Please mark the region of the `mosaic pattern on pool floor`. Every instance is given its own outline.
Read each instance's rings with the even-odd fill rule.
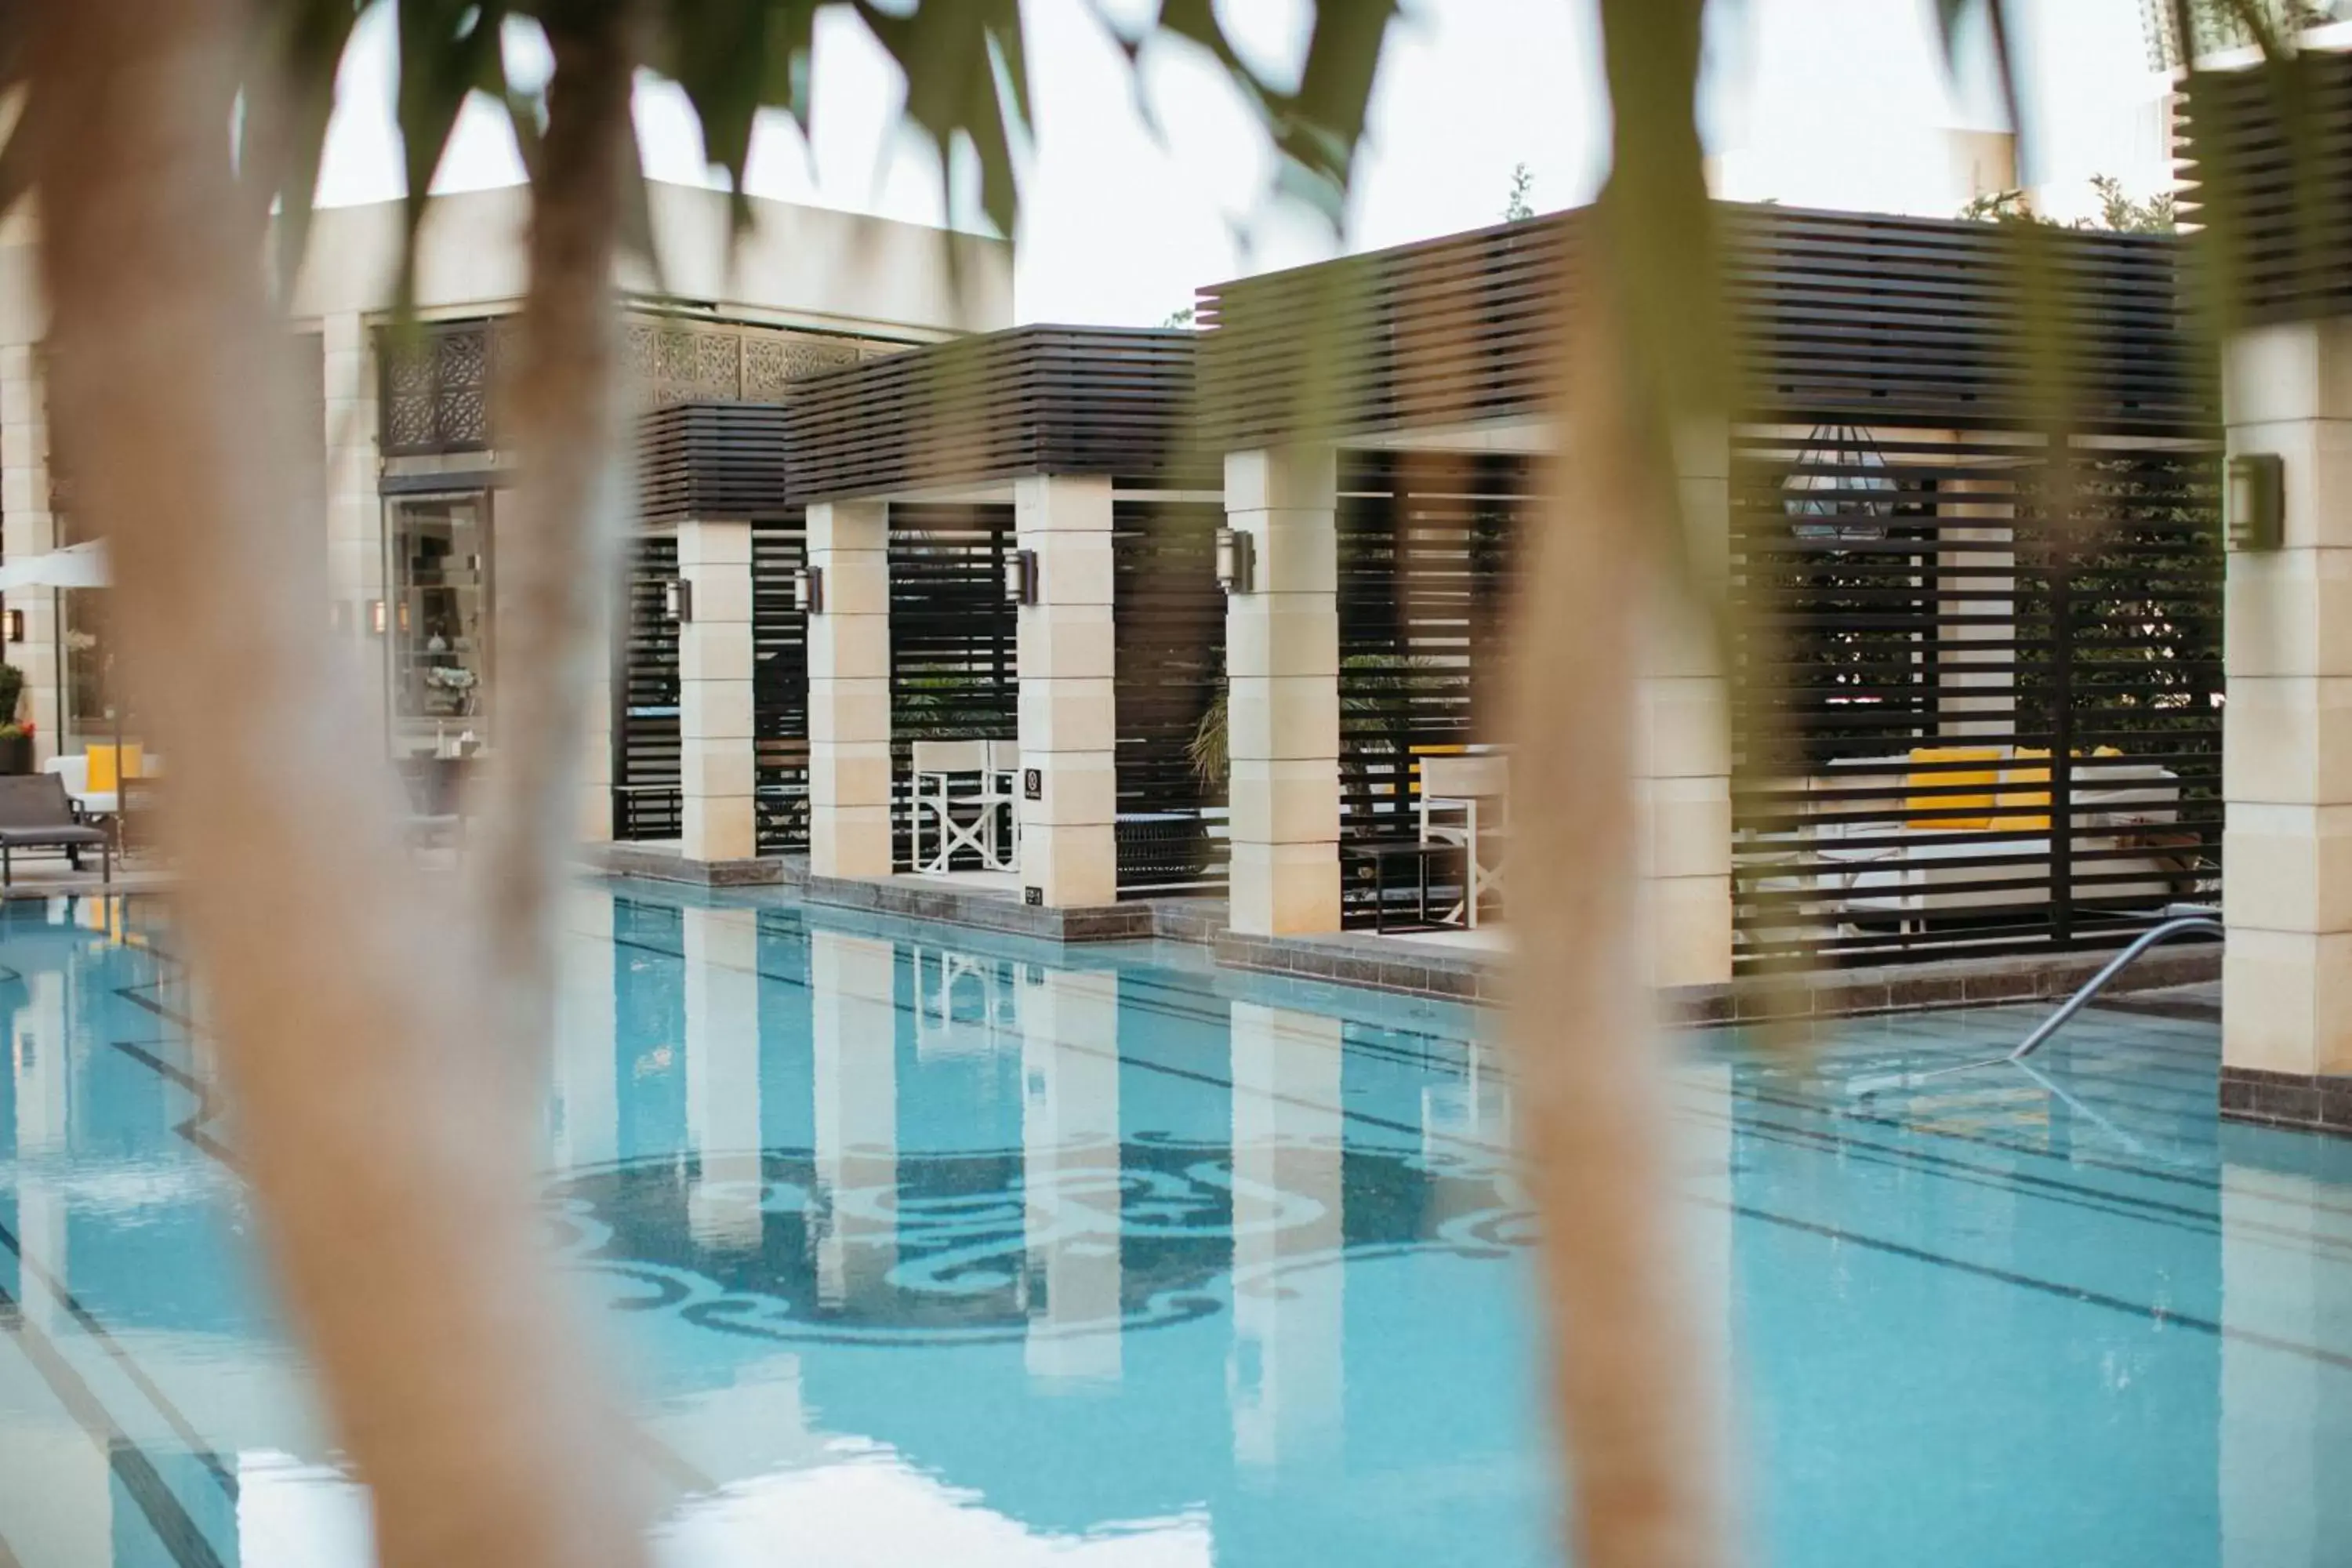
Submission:
[[[1236,976],[1148,943],[1063,956],[1013,939],[626,887],[577,900],[545,1151],[550,1234],[644,1409],[665,1561],[1267,1565],[1551,1563],[1559,1500],[1544,1426],[1530,1219],[1508,1162],[1509,1077],[1468,1010],[1267,976]],[[1744,1528],[1758,1561],[2250,1564],[2321,1560],[2352,1538],[2332,1477],[2352,1456],[2352,1145],[2215,1121],[2215,1030],[2198,1021],[2095,1011],[2027,1075],[2004,1068],[1864,1100],[1847,1081],[2005,1048],[2036,1014],[2012,1008],[1858,1021],[1828,1028],[1801,1063],[1692,1036],[1677,1069],[1677,1171],[1692,1293],[1714,1370],[1732,1384]],[[309,1380],[254,1272],[248,1215],[205,1045],[186,1036],[181,978],[134,907],[66,900],[0,913],[0,995],[10,1047],[0,1085],[0,1563],[319,1565],[365,1561],[365,1495],[334,1463]]]

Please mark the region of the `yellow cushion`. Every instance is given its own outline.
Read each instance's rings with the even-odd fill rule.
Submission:
[[[121,778],[136,779],[142,776],[142,746],[131,742],[118,748],[114,743],[91,743],[86,749],[87,778],[86,789],[94,794],[111,793],[119,789]]]
[[[2037,785],[2041,788],[2004,787],[1996,793],[1994,803],[1997,809],[1990,826],[2001,831],[2047,831],[2051,823],[2048,817],[2050,771],[2046,763],[2051,754],[2047,749],[2018,748],[2011,752],[2011,762],[2039,760],[2046,764],[2040,767],[2008,767],[2001,771],[2000,783],[2004,786]]]
[[[2003,747],[1921,747],[1913,749],[1908,756],[1915,768],[1927,764],[1946,764],[1932,772],[1912,772],[1908,776],[1908,788],[1915,792],[1924,789],[1960,791],[1966,786],[1983,786],[1984,793],[1955,793],[1924,795],[1915,793],[1906,799],[1907,826],[1916,828],[1979,829],[1989,826],[2000,770],[1995,765],[1979,769],[1948,767],[1955,763],[1998,763],[2004,756]]]

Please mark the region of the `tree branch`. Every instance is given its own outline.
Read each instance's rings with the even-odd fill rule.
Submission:
[[[513,506],[499,518],[500,683],[492,695],[493,749],[476,895],[503,1030],[535,1090],[550,1039],[556,937],[553,913],[577,826],[581,743],[593,678],[603,666],[623,528],[627,449],[614,269],[622,211],[635,150],[629,102],[634,68],[642,53],[642,9],[631,0],[588,0],[549,16],[547,26],[555,62],[534,195],[520,360],[501,410],[513,435],[522,479]]]

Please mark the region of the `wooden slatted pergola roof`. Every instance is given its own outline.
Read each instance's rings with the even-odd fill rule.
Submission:
[[[1170,479],[1200,463],[1186,436],[1193,393],[1195,332],[1181,331],[1030,326],[942,343],[872,361],[796,383],[785,411],[790,465],[786,489],[794,502],[955,490],[1041,474],[1087,474]]]

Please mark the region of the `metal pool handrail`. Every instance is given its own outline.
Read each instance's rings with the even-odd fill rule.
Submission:
[[[2207,913],[2169,917],[2147,930],[2108,962],[2016,1047],[2004,1055],[1930,1070],[1855,1079],[1846,1085],[1850,1096],[1865,1097],[1889,1089],[1908,1088],[1941,1077],[2003,1064],[2022,1064],[2100,994],[2113,979],[2147,950],[2173,937],[2192,932],[2226,936],[2224,924]]]

